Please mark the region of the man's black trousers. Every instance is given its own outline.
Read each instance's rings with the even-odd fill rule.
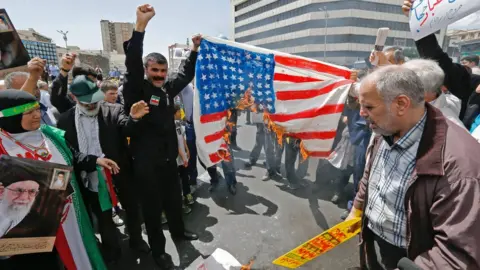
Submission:
[[[184,232],[184,226],[182,214],[182,199],[180,182],[178,178],[178,171],[175,159],[159,163],[158,158],[140,159],[137,158],[133,160],[135,180],[137,186],[150,246],[154,257],[162,255],[165,251],[166,239],[163,233],[161,221],[161,214],[163,210],[167,216],[169,230],[172,236],[183,236]]]

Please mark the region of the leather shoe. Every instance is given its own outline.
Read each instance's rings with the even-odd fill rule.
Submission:
[[[208,189],[209,192],[214,192],[218,186],[218,183],[213,183],[213,185],[212,183]]]
[[[197,234],[190,232],[185,230],[183,234],[184,235],[174,235],[171,237],[175,240],[180,240],[191,241],[198,240],[198,238],[199,238]]]
[[[234,185],[230,185],[228,186],[228,190],[232,195],[236,195],[236,193],[237,191],[235,186]]]
[[[138,241],[131,241],[129,245],[131,249],[137,252],[148,254],[150,252],[150,248],[148,244],[142,239]]]
[[[175,269],[172,259],[170,255],[166,253],[163,254],[159,256],[153,256],[153,258],[156,264],[163,270],[168,270]]]

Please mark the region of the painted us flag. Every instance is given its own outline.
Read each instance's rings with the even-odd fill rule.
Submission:
[[[236,108],[240,99],[244,97],[246,91],[249,90],[260,110],[265,111],[272,122],[286,132],[286,135],[302,139],[304,149],[312,157],[327,157],[330,152],[347,95],[353,81],[349,80],[352,72],[346,68],[309,59],[221,39],[209,37],[203,37],[196,65],[194,119],[198,153],[201,160],[207,167],[222,161],[222,152],[227,150],[227,145],[223,138],[228,110]]]

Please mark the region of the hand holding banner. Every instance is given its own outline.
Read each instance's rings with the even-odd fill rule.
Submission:
[[[412,36],[416,41],[439,30],[479,10],[480,10],[480,1],[464,0],[420,0],[410,1],[406,0],[404,4],[403,8],[410,7],[410,20],[409,20]]]

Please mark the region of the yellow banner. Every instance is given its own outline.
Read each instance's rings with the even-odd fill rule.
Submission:
[[[351,233],[348,232],[349,228],[356,223],[360,222],[362,218],[356,218],[354,219],[342,222],[304,243],[273,261],[274,264],[292,269],[297,268],[336,247],[342,243],[347,241],[358,234],[360,231],[360,225],[355,232]]]
[[[183,109],[181,109],[181,114],[180,119],[185,119],[185,113]]]

